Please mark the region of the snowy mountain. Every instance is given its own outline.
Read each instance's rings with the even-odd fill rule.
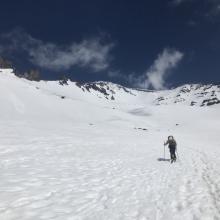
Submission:
[[[157,91],[143,90],[127,88],[123,86],[108,82],[103,82],[101,81],[97,82],[85,83],[73,82],[66,80],[62,81],[49,82],[43,81],[40,84],[36,83],[31,83],[36,85],[36,87],[45,89],[49,89],[53,84],[53,88],[57,84],[56,88],[54,92],[57,91],[58,96],[60,91],[61,98],[65,99],[65,95],[62,95],[63,90],[71,92],[71,89],[74,92],[78,86],[84,93],[90,93],[99,98],[104,98],[108,100],[112,100],[119,99],[120,101],[120,95],[125,94],[123,95],[130,96],[137,96],[141,95],[145,93],[147,97],[151,93],[153,97],[157,97],[153,100],[152,104],[160,105],[179,104],[189,105],[194,106],[194,105],[199,106],[209,106],[217,104],[220,104],[220,85],[206,85],[194,84],[181,86],[177,88],[171,90]],[[58,85],[64,86],[69,88],[67,89],[61,89]],[[12,72],[12,70],[8,69],[7,72]],[[3,68],[1,72],[6,72]]]
[[[200,106],[209,106],[217,104],[220,104],[220,85],[215,85],[209,84],[211,85],[204,85],[194,84],[192,85],[185,85],[177,88],[169,92],[164,92],[166,93],[162,96],[161,96],[156,100],[156,104],[182,103],[187,104],[193,106],[195,105]]]
[[[158,92],[154,92],[159,97],[154,100],[152,104],[160,105],[161,104],[167,104],[165,105],[172,104],[185,104],[193,106],[195,105],[200,106],[209,106],[217,104],[220,104],[220,85],[204,85],[195,84],[191,85],[185,85],[172,90]],[[85,92],[86,90],[89,92],[97,92],[101,94],[107,99],[115,100],[115,96],[117,96],[117,93],[123,91],[121,92],[127,93],[131,95],[136,96],[140,93],[147,92],[145,93],[153,92],[153,91],[129,89],[125,87],[107,82],[93,82],[95,83],[75,84],[78,86]]]
[[[153,100],[152,104],[161,105],[161,104],[165,105],[174,104],[184,104],[194,106],[194,105],[199,106],[209,106],[217,104],[220,104],[220,85],[211,85],[213,84],[208,85],[194,84],[181,86],[177,88],[171,90],[163,91],[157,91],[143,90],[127,88],[119,85],[108,82],[100,82],[84,83],[80,83],[64,82],[66,83],[59,83],[64,86],[76,86],[82,89],[83,92],[88,92],[92,93],[96,95],[100,98],[105,98],[111,100],[117,99],[118,93],[122,93],[126,94],[126,93],[132,96],[138,96],[138,94],[149,93],[153,94],[153,96],[159,96],[154,100]]]
[[[0,69],[0,76],[0,180],[0,219],[8,220],[19,219],[29,220],[36,219],[53,219],[102,220],[109,219],[113,220],[130,219],[146,220],[163,219],[220,219],[220,196],[219,191],[220,175],[219,171],[220,141],[219,135],[220,127],[220,85],[187,85],[170,90],[160,91],[143,91],[105,82],[85,83],[81,84],[69,81],[42,81],[36,82],[16,77],[11,69]],[[174,164],[170,164],[168,148],[164,148],[163,144],[168,135],[174,135],[178,144],[178,161]]]

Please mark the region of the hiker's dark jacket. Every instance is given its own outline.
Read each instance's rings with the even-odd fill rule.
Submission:
[[[176,149],[177,144],[175,140],[174,139],[170,140],[168,139],[166,143],[165,141],[165,145],[168,145],[169,148],[172,149],[170,148]]]

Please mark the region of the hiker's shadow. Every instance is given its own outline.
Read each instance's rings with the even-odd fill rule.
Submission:
[[[170,160],[171,159],[159,158],[156,160],[161,161],[165,161],[169,162]]]

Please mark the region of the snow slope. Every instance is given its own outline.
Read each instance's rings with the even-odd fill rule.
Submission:
[[[108,95],[99,91],[94,85],[77,85],[73,82],[68,82],[69,86],[63,86],[56,82],[33,82],[18,78],[12,74],[10,70],[1,70],[0,75],[0,173],[0,219],[7,220],[21,219],[26,220],[47,219],[88,220],[159,219],[220,219],[220,164],[219,160],[220,152],[219,144],[220,118],[220,104],[200,107],[203,100],[196,97],[195,90],[191,89],[186,101],[175,103],[174,99],[181,88],[168,91],[153,92],[140,91],[123,88],[113,84],[96,84],[100,89],[105,88]],[[163,160],[163,143],[169,134],[174,135],[178,143],[178,160],[175,165]],[[215,94],[219,98],[219,87],[215,87]],[[198,105],[191,106],[191,100],[197,100]],[[166,149],[166,160],[170,157]],[[159,97],[165,98],[158,104]]]

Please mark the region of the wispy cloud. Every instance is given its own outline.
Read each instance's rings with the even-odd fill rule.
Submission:
[[[167,76],[173,68],[177,67],[177,66],[182,59],[184,55],[182,52],[178,51],[179,50],[165,48],[162,53],[159,54],[157,58],[152,65],[145,73],[138,77],[133,76],[135,75],[131,75],[130,74],[129,79],[132,83],[138,87],[144,88],[148,88],[151,87],[156,90],[165,88],[166,78]]]
[[[0,36],[2,42],[3,40],[5,44],[0,44],[0,54],[8,53],[6,54],[12,54],[17,51],[25,53],[30,61],[37,66],[56,71],[62,70],[66,70],[72,67],[76,66],[89,68],[96,72],[100,71],[105,70],[109,67],[111,58],[111,54],[110,53],[114,45],[113,43],[104,43],[101,38],[86,39],[78,43],[74,42],[68,45],[63,46],[48,42],[44,42],[41,40],[35,38],[20,29],[16,29]]]
[[[170,3],[176,6],[177,6],[183,3],[184,2],[189,1],[191,0],[172,0]]]
[[[198,25],[198,21],[197,23],[196,21],[191,19],[192,20],[189,20],[186,24],[190,27],[194,27]]]
[[[177,7],[182,5],[184,3],[195,3],[194,6],[196,8],[197,18],[199,14],[203,17],[214,19],[215,18],[218,16],[220,16],[220,0],[172,0],[170,1],[171,5],[172,5]],[[198,5],[198,7],[195,6]]]
[[[206,14],[206,15],[208,18],[212,18],[220,15],[220,0],[209,0],[209,9]]]

